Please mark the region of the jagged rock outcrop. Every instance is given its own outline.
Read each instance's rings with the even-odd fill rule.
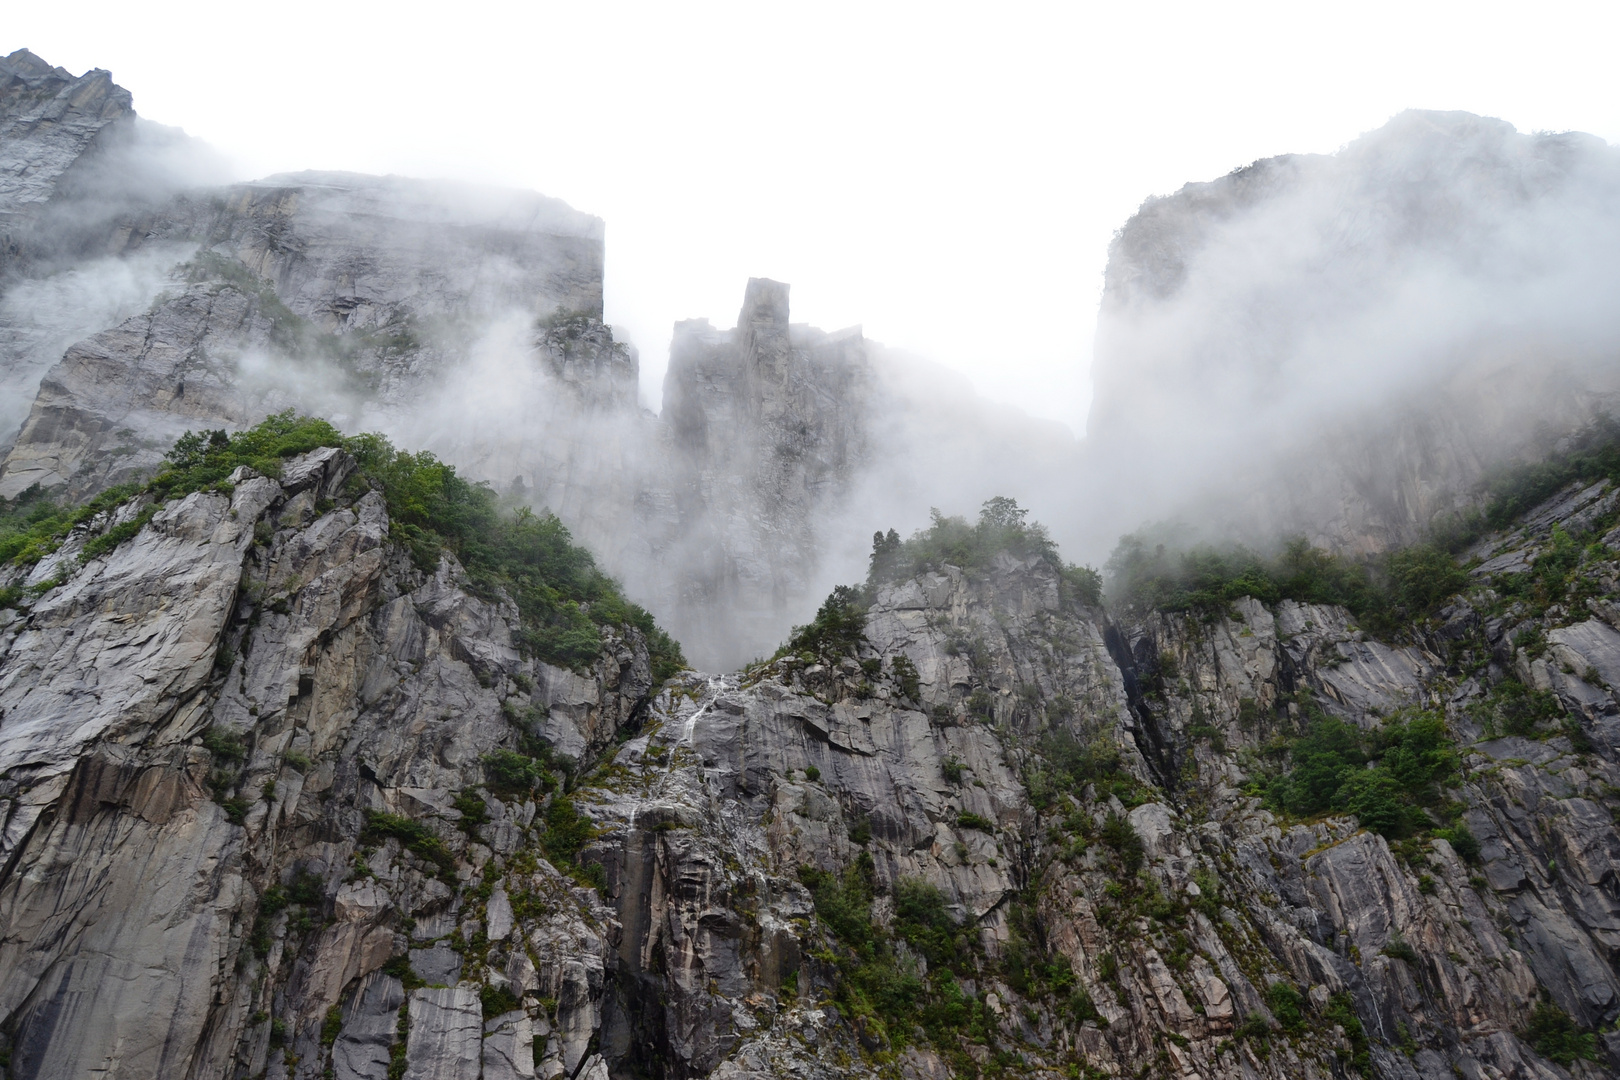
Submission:
[[[687,570],[668,574],[658,607],[711,646],[711,654],[739,662],[763,641],[770,641],[815,603],[821,550],[827,546],[826,526],[867,462],[874,375],[859,327],[828,335],[789,321],[788,285],[764,279],[750,279],[735,329],[717,332],[703,319],[676,324],[661,416],[660,449],[666,457],[656,496],[668,508],[669,522],[651,541],[650,561]]]

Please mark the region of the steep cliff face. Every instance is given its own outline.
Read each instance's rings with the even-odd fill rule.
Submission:
[[[1063,564],[1045,535],[994,501],[978,526],[942,518],[915,541],[879,536],[866,589],[837,593],[777,657],[728,674],[669,673],[667,642],[617,596],[557,600],[566,567],[522,551],[527,590],[493,586],[476,559],[424,558],[422,502],[396,507],[355,439],[327,445],[164,502],[161,484],[82,520],[57,543],[11,544],[0,579],[0,1080],[64,1076],[619,1080],[850,1076],[1538,1077],[1605,1076],[1620,1066],[1620,562],[1620,500],[1609,481],[1576,483],[1479,542],[1428,618],[1372,634],[1339,606],[1246,596],[1182,611],[1104,607],[1095,575]],[[639,408],[636,357],[601,321],[601,223],[540,197],[326,173],[197,192],[147,190],[83,227],[50,268],[11,239],[0,330],[7,386],[38,382],[0,477],[8,498],[37,484],[70,501],[153,470],[183,429],[240,428],[281,407],[313,408],[436,450],[518,501],[551,506],[718,668],[769,647],[814,610],[842,531],[939,490],[909,468],[991,447],[998,477],[1048,443],[981,437],[957,399],[909,390],[857,329],[828,335],[789,322],[787,285],[752,279],[734,330],[679,323],[660,417]],[[1607,401],[1606,322],[1576,303],[1578,334],[1542,366],[1531,333],[1410,381],[1343,382],[1312,328],[1377,322],[1456,270],[1434,264],[1536,252],[1537,227],[1610,188],[1609,153],[1570,137],[1523,137],[1476,118],[1413,116],[1336,159],[1279,159],[1146,207],[1121,236],[1109,276],[1096,455],[1129,454],[1146,500],[1087,505],[1111,531],[1110,508],[1175,507],[1206,461],[1247,484],[1207,488],[1226,520],[1263,534],[1287,526],[1347,549],[1384,549],[1414,535],[1500,457],[1548,447],[1494,439],[1556,416],[1547,444]],[[24,54],[0,66],[9,172],[7,236],[60,239],[49,213],[129,109],[101,72],[76,81]],[[1185,423],[1187,403],[1264,428],[1271,390],[1285,409],[1342,388],[1342,429],[1310,421],[1246,448],[1218,423]],[[1381,426],[1354,426],[1392,387],[1434,400]],[[1258,236],[1293,252],[1271,271],[1222,276]],[[569,667],[537,659],[582,621],[593,644]],[[1572,264],[1601,269],[1607,217],[1597,212]],[[1282,304],[1299,277],[1329,282],[1319,311]],[[1316,486],[1270,468],[1281,445],[1302,473],[1332,461]],[[1479,206],[1506,207],[1504,233],[1480,239]],[[1390,355],[1415,363],[1450,331]]]
[[[29,573],[38,597],[1,617],[0,725],[5,851],[0,887],[0,1018],[11,1076],[633,1077],[1030,1074],[1257,1076],[1568,1076],[1519,1037],[1541,994],[1576,1033],[1570,1070],[1593,1076],[1616,1047],[1580,1033],[1620,1017],[1614,813],[1620,633],[1608,620],[1616,564],[1594,557],[1580,572],[1598,586],[1585,610],[1488,606],[1567,537],[1615,516],[1603,486],[1565,493],[1483,547],[1478,586],[1404,644],[1373,641],[1340,608],[1240,600],[1227,614],[1107,616],[1049,556],[1001,549],[965,571],[947,562],[877,588],[851,652],[797,652],[732,676],[683,673],[656,690],[636,631],[610,636],[590,669],[572,673],[526,659],[515,645],[516,610],[466,593],[453,560],[426,574],[393,542],[382,497],[349,482],[354,464],[339,450],[289,459],[277,480],[236,473],[230,493],[202,492],[165,505],[128,541],[81,561],[87,542],[141,512],[138,502],[87,523]],[[1246,789],[1276,770],[1278,743],[1331,718],[1373,734],[1408,708],[1443,716],[1461,754],[1442,785],[1461,829],[1391,841],[1344,815],[1281,820]],[[1557,708],[1528,723],[1501,710],[1505,679],[1551,696]],[[543,778],[559,755],[582,763],[566,791]]]
[[[1268,158],[1224,177],[1145,202],[1112,245],[1097,333],[1088,450],[1100,468],[1130,460],[1134,484],[1112,503],[1138,522],[1179,514],[1255,540],[1295,531],[1344,550],[1385,550],[1418,540],[1436,514],[1467,506],[1475,482],[1495,464],[1550,453],[1559,439],[1613,406],[1618,391],[1612,357],[1620,332],[1597,282],[1612,278],[1620,157],[1600,140],[1575,133],[1522,135],[1500,121],[1459,113],[1406,112],[1333,155]]]
[[[130,541],[80,564],[85,542],[137,515],[138,503],[86,524],[31,574],[29,581],[60,581],[23,612],[7,610],[0,667],[0,738],[5,848],[0,943],[10,1075],[220,1076],[278,1074],[384,1075],[397,1022],[416,1025],[411,1054],[433,1060],[410,1075],[456,1075],[458,1053],[490,1077],[508,1057],[533,1076],[527,1015],[507,1015],[499,1031],[484,1039],[476,990],[414,991],[405,1013],[402,981],[456,984],[461,962],[443,946],[409,954],[421,977],[378,971],[411,940],[441,940],[459,929],[460,894],[498,850],[507,857],[535,813],[534,801],[491,803],[490,848],[454,828],[483,803],[452,805],[456,794],[483,780],[485,756],[519,738],[521,717],[567,754],[593,754],[639,717],[651,684],[646,644],[632,628],[607,639],[600,659],[579,673],[524,660],[513,643],[516,609],[469,596],[452,561],[425,575],[390,539],[382,497],[345,486],[354,464],[342,451],[324,450],[287,462],[279,481],[238,472],[231,493],[198,493],[165,506]],[[580,948],[599,947],[600,903],[530,857],[523,896],[548,896],[557,927],[540,946],[549,966],[514,969],[528,990],[562,998],[561,1023],[577,1024],[582,1003],[570,1001]],[[491,921],[486,938],[528,962],[506,929]],[[334,1044],[328,1012],[342,1004],[351,1018]],[[572,1072],[584,1045],[557,1048]]]
[[[55,68],[23,48],[0,60],[0,280],[11,275],[29,254],[35,225],[68,190],[73,166],[92,153],[108,129],[134,120],[130,93],[113,83],[110,73],[98,68],[76,78],[62,68]]]

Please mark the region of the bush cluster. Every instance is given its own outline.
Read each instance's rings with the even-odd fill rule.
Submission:
[[[1124,536],[1107,563],[1110,600],[1128,609],[1195,612],[1210,618],[1226,614],[1235,600],[1248,596],[1270,605],[1284,599],[1313,604],[1335,604],[1347,607],[1365,629],[1388,636],[1412,621],[1432,614],[1445,600],[1468,586],[1468,575],[1446,551],[1431,545],[1416,545],[1374,558],[1354,560],[1316,548],[1300,537],[1287,542],[1275,556],[1265,556],[1238,546],[1222,549],[1201,546],[1178,551],[1140,535]]]
[[[828,663],[835,663],[842,658],[856,656],[865,639],[864,630],[868,607],[865,593],[858,587],[840,585],[826,598],[811,623],[795,627],[788,642],[777,651],[775,658],[790,655],[808,655]]]
[[[1062,795],[1082,797],[1088,785],[1093,785],[1097,799],[1105,800],[1112,794],[1128,807],[1134,807],[1147,800],[1148,794],[1143,785],[1125,769],[1119,748],[1111,739],[1101,735],[1084,742],[1068,730],[1059,728],[1046,733],[1040,741],[1037,754],[1032,756],[1024,771],[1023,781],[1031,804],[1037,811],[1043,811],[1054,805]]]
[[[1456,774],[1460,756],[1441,716],[1432,712],[1409,710],[1390,716],[1378,730],[1366,731],[1328,716],[1309,706],[1303,732],[1282,746],[1291,767],[1263,785],[1266,806],[1302,817],[1334,813],[1355,814],[1363,827],[1394,840],[1431,827],[1426,809],[1447,810],[1443,788]],[[1465,846],[1466,828],[1454,825],[1446,834]]]
[[[1583,546],[1558,524],[1551,527],[1548,545],[1533,561],[1528,572],[1496,574],[1490,582],[1499,596],[1493,610],[1500,613],[1515,603],[1523,603],[1522,616],[1539,619],[1553,605],[1562,603],[1575,612],[1584,610],[1584,600],[1599,593],[1602,587],[1593,575],[1580,573],[1591,562],[1606,561],[1613,556],[1601,545]]]
[[[1010,498],[999,495],[983,503],[977,522],[931,510],[931,526],[904,540],[893,530],[875,534],[867,581],[868,591],[887,583],[907,579],[951,565],[969,572],[986,568],[996,555],[1006,551],[1020,558],[1037,557],[1059,572],[1067,598],[1096,607],[1102,600],[1102,578],[1093,568],[1063,564],[1045,526],[1026,520],[1028,512]]]
[[[678,644],[657,626],[649,613],[624,598],[616,582],[598,568],[588,550],[573,544],[569,530],[551,513],[536,514],[526,506],[506,508],[487,484],[469,482],[430,454],[398,451],[381,436],[368,434],[345,440],[343,444],[356,458],[363,474],[387,499],[393,530],[425,569],[436,563],[441,551],[452,551],[465,569],[474,591],[491,598],[503,592],[514,600],[523,619],[522,646],[544,661],[578,669],[590,663],[601,651],[600,627],[634,626],[647,638],[655,679],[663,681],[685,666]]]
[[[363,845],[376,845],[389,838],[397,839],[402,847],[435,866],[439,878],[447,884],[456,884],[455,860],[451,851],[429,826],[400,815],[368,809],[360,840]]]
[[[870,855],[864,854],[840,876],[807,866],[799,870],[800,879],[811,892],[817,917],[837,941],[838,950],[829,957],[837,972],[836,999],[865,1035],[897,1051],[913,1040],[918,1029],[951,1060],[962,1057],[961,1036],[980,1043],[987,1042],[996,1021],[983,1002],[964,993],[957,979],[974,977],[971,935],[950,916],[940,890],[920,880],[900,879],[893,889],[894,917],[887,930],[872,920],[874,869]],[[914,955],[926,962],[926,971],[912,959]]]
[[[1468,711],[1485,729],[1488,735],[1512,735],[1530,737],[1545,734],[1544,725],[1564,718],[1565,714],[1556,695],[1548,691],[1532,690],[1516,679],[1508,678],[1497,684],[1486,698],[1470,706]]]
[[[1543,999],[1536,1004],[1526,1025],[1519,1034],[1537,1053],[1565,1067],[1572,1065],[1577,1060],[1599,1061],[1596,1034],[1580,1027],[1561,1007],[1549,1000]]]
[[[0,565],[32,565],[55,550],[70,530],[103,512],[111,510],[139,492],[138,485],[124,485],[108,489],[79,506],[59,505],[36,483],[12,500],[0,499]],[[0,590],[0,607],[12,606],[22,598],[21,589]]]

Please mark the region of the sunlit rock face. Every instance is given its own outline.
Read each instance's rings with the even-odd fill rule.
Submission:
[[[1179,514],[1221,530],[1263,535],[1292,530],[1344,549],[1377,550],[1416,539],[1437,515],[1464,505],[1483,471],[1500,460],[1548,451],[1558,438],[1613,406],[1620,386],[1620,321],[1607,297],[1620,266],[1620,156],[1600,140],[1580,134],[1518,134],[1506,123],[1461,113],[1407,112],[1332,155],[1275,157],[1143,204],[1112,245],[1097,336],[1088,440],[1100,470],[1128,464],[1132,483],[1111,502],[1137,522]]]

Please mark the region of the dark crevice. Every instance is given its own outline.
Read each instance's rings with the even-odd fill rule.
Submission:
[[[1156,718],[1146,703],[1135,663],[1124,637],[1115,623],[1110,620],[1104,626],[1105,644],[1124,681],[1128,706],[1135,721],[1133,738],[1157,785],[1166,792],[1173,792],[1178,774],[1175,766],[1173,749],[1167,744]]]

